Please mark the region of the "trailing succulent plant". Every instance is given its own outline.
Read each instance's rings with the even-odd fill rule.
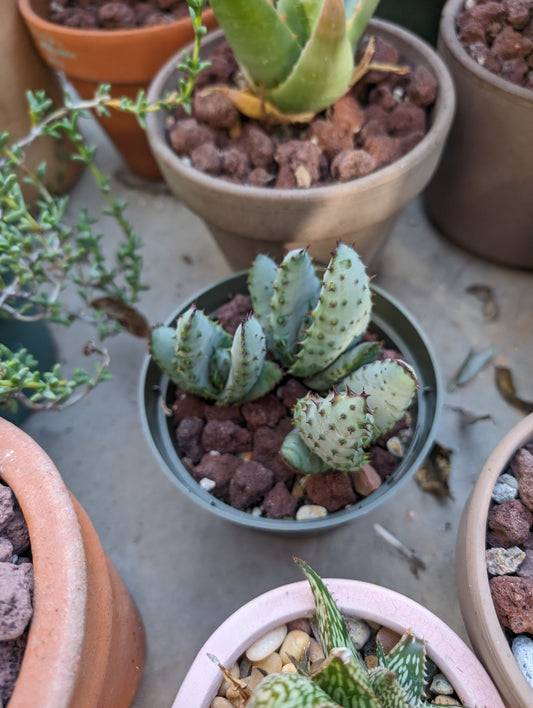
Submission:
[[[426,652],[424,643],[408,629],[389,653],[385,654],[378,636],[377,641],[378,667],[369,670],[353,644],[341,613],[323,581],[307,563],[299,559],[295,559],[310,584],[315,604],[319,637],[325,659],[318,668],[309,669],[305,656],[299,661],[293,660],[297,673],[281,672],[267,675],[250,694],[249,688],[243,690],[243,707],[252,708],[421,708],[434,704],[424,702],[423,697],[426,672]]]
[[[328,107],[349,90],[359,74],[354,62],[355,49],[380,0],[212,0],[210,4],[242,70],[247,83],[246,91],[229,90],[228,95],[242,112],[252,118],[261,118],[266,115],[273,119],[308,120],[316,113]]]

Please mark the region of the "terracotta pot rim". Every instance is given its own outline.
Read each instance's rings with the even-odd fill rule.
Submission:
[[[461,64],[466,71],[470,72],[482,82],[490,84],[493,89],[516,99],[525,101],[533,104],[533,90],[519,86],[498,76],[478,64],[468,53],[458,39],[455,27],[455,18],[462,9],[464,4],[464,0],[447,0],[442,12],[439,30],[441,35],[440,40],[445,42],[448,49],[456,61]]]
[[[151,35],[165,33],[172,35],[176,27],[181,26],[192,21],[187,16],[165,24],[148,27],[136,27],[125,29],[90,29],[66,27],[60,24],[52,22],[43,17],[34,10],[32,6],[32,0],[17,0],[21,12],[28,21],[37,28],[66,36],[73,39],[83,34],[90,38],[106,38],[114,42],[123,38],[131,37],[131,33],[135,33],[139,37],[148,37]],[[209,10],[205,12],[213,12]]]
[[[487,459],[483,467],[464,510],[462,522],[464,533],[458,535],[457,544],[467,544],[474,549],[474,559],[470,558],[463,564],[464,548],[456,554],[461,560],[461,565],[458,569],[458,575],[464,574],[468,587],[468,601],[460,602],[462,614],[466,614],[467,604],[477,601],[482,611],[477,613],[475,619],[484,635],[490,634],[495,644],[493,649],[486,644],[484,653],[478,644],[476,650],[490,670],[489,660],[499,665],[501,671],[509,675],[510,681],[523,693],[533,692],[533,688],[528,683],[515,660],[497,616],[492,599],[485,560],[486,530],[488,513],[493,489],[497,478],[506,468],[517,450],[533,437],[533,413],[526,417],[510,430],[497,445]]]
[[[324,581],[343,613],[380,623],[400,633],[408,628],[427,641],[428,654],[450,680],[461,699],[473,708],[481,708],[481,703],[474,704],[477,695],[484,695],[484,708],[504,708],[488,674],[462,639],[438,617],[417,602],[391,589],[358,580],[331,578]],[[271,629],[290,620],[314,614],[314,603],[307,580],[274,588],[243,605],[219,626],[199,651],[177,694],[172,708],[188,708],[192,705],[202,708],[208,706],[221,679],[218,668],[208,659],[207,652],[214,654],[225,665],[231,665],[250,644]],[[198,686],[205,687],[205,693],[198,694]],[[198,706],[199,699],[204,701]]]
[[[436,137],[451,123],[455,110],[455,89],[447,67],[437,53],[428,44],[411,32],[391,22],[374,18],[368,25],[412,45],[430,64],[438,82],[439,93],[435,107],[435,119],[422,140],[406,154],[394,162],[368,175],[342,183],[334,183],[303,190],[284,188],[277,189],[237,184],[204,173],[186,164],[170,147],[167,143],[161,121],[155,114],[148,114],[146,118],[148,139],[156,144],[164,159],[171,164],[176,171],[186,176],[191,182],[209,187],[216,187],[217,191],[231,195],[241,195],[244,188],[249,199],[259,198],[277,203],[287,201],[315,202],[319,199],[325,199],[334,190],[339,195],[345,193],[347,197],[355,190],[361,192],[373,190],[376,186],[396,181],[399,169],[403,172],[414,169],[431,149]],[[158,100],[162,92],[162,87],[171,75],[177,71],[176,66],[183,51],[190,51],[193,45],[189,44],[165,63],[156,75],[150,85],[147,94],[147,100],[152,101]],[[220,28],[211,32],[208,39],[203,41],[205,47],[222,38],[223,32]],[[449,102],[444,101],[444,97],[449,97]]]

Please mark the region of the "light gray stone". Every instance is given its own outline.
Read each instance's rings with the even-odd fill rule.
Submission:
[[[359,619],[351,618],[346,620],[346,625],[351,639],[356,649],[361,650],[370,637],[371,631],[369,625],[364,621]]]
[[[524,676],[530,685],[533,687],[533,640],[528,637],[522,635],[515,638],[512,643],[512,652]]]
[[[442,673],[437,673],[433,679],[430,687],[430,691],[435,694],[444,695],[450,695],[454,693],[453,687]]]
[[[486,561],[487,571],[492,575],[505,575],[515,573],[527,554],[518,547],[514,546],[510,548],[491,548],[486,551]]]
[[[518,482],[514,476],[508,473],[504,473],[498,477],[492,495],[492,499],[499,504],[511,499],[516,499],[518,496]]]

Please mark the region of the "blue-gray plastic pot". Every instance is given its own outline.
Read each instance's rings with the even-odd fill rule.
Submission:
[[[376,286],[372,286],[373,298],[372,328],[379,331],[388,344],[401,351],[406,359],[416,370],[420,385],[417,397],[416,419],[411,443],[395,472],[372,494],[351,506],[320,519],[304,521],[258,517],[234,508],[211,495],[195,481],[181,460],[172,440],[168,419],[165,415],[160,399],[167,402],[170,390],[168,377],[162,373],[151,357],[147,356],[142,369],[140,383],[140,410],[144,432],[155,456],[167,476],[181,491],[202,508],[230,521],[253,529],[285,534],[302,535],[327,530],[357,518],[370,511],[387,499],[417,470],[429,452],[436,433],[442,401],[442,386],[437,363],[427,338],[410,313],[392,297]],[[220,281],[193,296],[183,304],[166,320],[166,324],[172,324],[178,316],[194,303],[207,313],[211,313],[237,293],[247,293],[246,279],[248,271],[242,271]]]

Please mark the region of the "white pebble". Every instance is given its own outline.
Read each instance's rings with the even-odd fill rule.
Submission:
[[[454,693],[454,690],[452,686],[443,674],[437,673],[433,679],[429,690],[433,693],[443,695],[450,695]]]
[[[281,645],[287,634],[287,625],[282,625],[264,635],[250,646],[246,651],[246,655],[252,662],[259,661],[265,658],[270,654],[276,651]]]
[[[356,649],[361,650],[369,639],[371,634],[371,630],[367,623],[362,620],[353,618],[350,618],[345,620],[349,635]]]
[[[512,474],[504,473],[498,477],[492,493],[492,498],[496,503],[500,504],[504,502],[518,497],[518,482]]]
[[[288,632],[282,644],[279,652],[283,663],[284,664],[291,662],[293,656],[297,661],[301,660],[305,650],[309,646],[310,638],[306,632],[297,629]]]
[[[401,458],[404,456],[404,447],[398,436],[393,436],[387,440],[386,446],[388,451],[396,457]]]
[[[203,478],[199,481],[199,485],[205,490],[209,492],[213,490],[216,486],[216,482],[213,480],[206,477],[204,478]]]
[[[296,515],[296,520],[302,521],[323,518],[327,516],[327,510],[325,507],[317,505],[303,505],[297,510]]]
[[[512,651],[521,671],[529,684],[533,687],[533,640],[528,637],[522,635],[515,638],[512,643]]]

